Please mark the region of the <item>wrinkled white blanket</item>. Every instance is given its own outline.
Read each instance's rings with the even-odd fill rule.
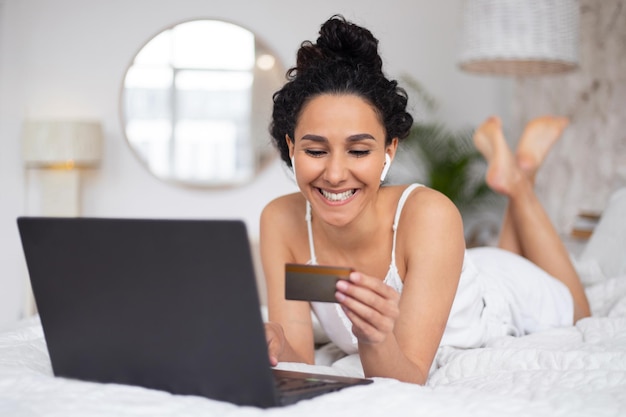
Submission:
[[[239,406],[198,397],[180,396],[138,387],[83,382],[53,377],[51,367],[39,321],[35,318],[21,322],[13,329],[0,334],[0,416],[121,416],[287,416],[339,416],[343,417],[380,415],[391,416],[441,415],[462,416],[611,416],[626,415],[626,275],[598,282],[587,289],[594,316],[580,321],[574,326],[517,338],[507,337],[494,341],[486,348],[467,350],[443,349],[438,356],[438,367],[425,387],[377,377],[372,385],[352,388],[298,403],[292,406],[265,410]],[[279,368],[357,376],[361,370],[356,356],[348,356],[328,366],[282,363]],[[328,362],[334,351],[327,347],[317,352],[321,363]]]

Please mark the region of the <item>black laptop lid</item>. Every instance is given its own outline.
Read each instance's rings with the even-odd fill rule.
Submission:
[[[177,394],[198,395],[239,404],[265,407],[277,405],[269,363],[247,233],[243,222],[227,220],[171,220],[21,217],[17,220],[33,289],[55,375],[93,381],[129,384],[164,390]]]

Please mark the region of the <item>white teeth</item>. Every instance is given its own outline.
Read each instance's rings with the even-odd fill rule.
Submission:
[[[320,189],[321,192],[325,198],[331,201],[342,201],[347,199],[354,195],[355,191],[356,190],[350,190],[340,193],[333,193]]]

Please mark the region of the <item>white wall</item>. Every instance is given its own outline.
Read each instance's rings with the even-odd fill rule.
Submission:
[[[254,31],[276,51],[287,68],[294,63],[296,49],[303,39],[316,39],[320,24],[333,14],[339,13],[370,28],[378,38],[388,74],[396,78],[406,73],[418,80],[441,102],[440,118],[454,126],[474,126],[489,114],[498,113],[507,121],[510,113],[511,86],[508,81],[462,74],[455,65],[461,16],[461,0],[434,1],[424,0],[389,0],[384,2],[365,0],[320,0],[313,2],[266,0],[253,1],[245,0],[214,1],[208,0],[0,0],[0,232],[0,327],[20,318],[24,307],[26,274],[15,223],[16,216],[27,214],[25,186],[26,176],[20,160],[20,127],[25,118],[86,118],[102,120],[105,132],[104,160],[99,169],[84,173],[82,187],[83,205],[81,214],[88,216],[241,218],[245,220],[253,237],[258,236],[258,217],[263,206],[271,199],[294,189],[279,163],[275,163],[251,184],[237,189],[216,191],[179,188],[156,180],[135,159],[124,139],[119,114],[120,90],[125,70],[136,52],[149,38],[172,24],[195,18],[220,18],[240,24]]]

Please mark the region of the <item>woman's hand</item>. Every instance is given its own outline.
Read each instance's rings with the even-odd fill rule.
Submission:
[[[384,342],[393,331],[399,314],[399,293],[379,279],[357,272],[352,272],[348,280],[339,280],[336,285],[337,291],[335,295],[352,323],[352,331],[360,343],[373,344]]]
[[[266,339],[268,347],[270,365],[275,366],[277,365],[285,349],[286,340],[282,326],[280,324],[272,322],[266,322],[265,327]]]

